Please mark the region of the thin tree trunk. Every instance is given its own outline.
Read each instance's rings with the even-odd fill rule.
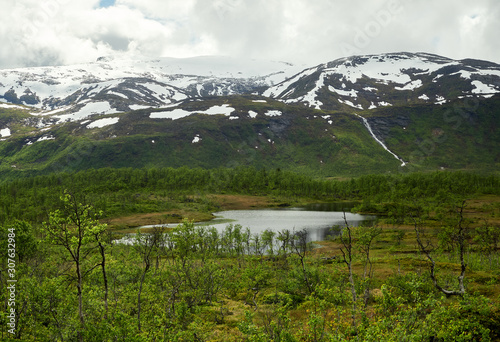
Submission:
[[[340,233],[341,241],[344,246],[345,250],[341,247],[341,251],[343,254],[343,258],[348,267],[349,275],[349,281],[351,285],[351,291],[353,304],[352,305],[352,326],[356,329],[356,322],[355,317],[357,310],[357,304],[356,306],[357,297],[353,272],[352,265],[352,239],[351,230],[346,218],[345,211],[344,214],[345,229],[347,229],[347,241],[343,236],[343,232]]]
[[[82,293],[82,276],[80,267],[80,263],[78,260],[76,263],[77,283],[78,281],[77,288],[78,297],[79,305],[79,313],[80,325],[81,325],[78,332],[78,338],[80,342],[83,342],[83,331],[85,323],[84,320],[83,310]]]
[[[108,281],[106,271],[106,265],[105,250],[103,245],[99,241],[99,245],[102,258],[101,268],[102,268],[103,279],[105,291],[104,295],[105,311],[105,315],[104,317],[107,321],[108,317]]]
[[[313,290],[308,278],[307,273],[305,266],[304,260],[305,254],[303,258],[302,256],[300,259],[302,267],[303,275],[304,273],[304,278],[305,282],[310,294],[314,293],[313,292]]]
[[[357,304],[356,306],[357,297],[354,280],[352,266],[352,262],[351,260],[348,264],[349,276],[349,281],[351,285],[351,291],[353,303],[352,306],[352,324],[355,329],[356,325],[355,315],[357,311]]]
[[[147,272],[149,268],[149,264],[147,264],[145,269],[142,275],[140,283],[140,287],[138,293],[138,316],[137,314],[138,320],[138,329],[140,333],[141,331],[141,320],[140,316],[141,312],[141,295],[144,281],[146,273]]]
[[[421,233],[416,220],[414,218],[414,228],[416,235],[416,239],[421,252],[423,252],[430,263],[430,277],[435,287],[440,291],[447,296],[459,295],[461,296],[465,294],[464,278],[466,269],[466,265],[463,256],[463,249],[464,251],[463,241],[459,242],[460,256],[461,268],[461,272],[458,277],[459,285],[459,291],[453,291],[447,290],[440,285],[435,274],[435,262],[431,255],[431,253],[428,248],[423,244],[420,233]],[[461,222],[460,227],[459,235],[463,234],[462,233]],[[463,236],[459,236],[459,239],[463,238]]]

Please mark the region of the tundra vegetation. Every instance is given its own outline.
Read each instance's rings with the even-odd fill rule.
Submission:
[[[46,341],[400,341],[492,341],[500,339],[500,176],[493,174],[486,175],[458,172],[419,173],[392,175],[376,175],[340,180],[315,179],[286,171],[247,168],[225,169],[166,169],[103,169],[7,180],[0,185],[0,281],[4,285],[0,297],[3,307],[0,323],[1,340]],[[307,231],[282,230],[253,234],[246,227],[230,224],[222,231],[194,225],[193,220],[209,216],[212,212],[236,203],[244,207],[284,206],[308,202],[341,201],[357,201],[353,211],[376,214],[380,219],[372,226],[353,227],[347,222],[341,227],[331,227],[337,234],[330,241],[308,243]],[[16,332],[12,335],[7,329],[7,232],[14,227],[16,234]],[[178,222],[176,229],[158,228],[136,231],[134,223],[143,219],[155,223]],[[131,232],[136,233],[129,245],[113,242]]]

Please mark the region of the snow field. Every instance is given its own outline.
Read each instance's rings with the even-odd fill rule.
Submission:
[[[230,115],[235,109],[231,107],[227,104],[222,104],[224,105],[218,106],[219,105],[214,106],[204,111],[195,111],[191,112],[183,109],[175,109],[168,111],[154,112],[150,114],[150,118],[155,119],[170,119],[174,120],[189,116],[193,114],[197,114],[216,115],[222,114],[226,116],[230,116]]]

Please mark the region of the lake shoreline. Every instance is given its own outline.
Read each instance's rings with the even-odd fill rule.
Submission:
[[[207,222],[216,218],[214,212],[233,210],[248,210],[271,209],[298,207],[313,205],[326,205],[334,203],[339,204],[346,203],[351,206],[353,201],[339,201],[331,202],[314,200],[309,198],[293,199],[293,200],[268,196],[241,195],[233,194],[212,194],[206,196],[217,205],[217,210],[209,212],[189,209],[176,209],[162,212],[140,213],[112,218],[103,220],[103,223],[108,224],[109,230],[115,233],[124,234],[134,233],[139,229],[145,233],[153,229],[151,228],[140,228],[144,226],[150,226],[181,223],[184,220],[193,221],[196,223]],[[164,228],[167,230],[172,228]]]

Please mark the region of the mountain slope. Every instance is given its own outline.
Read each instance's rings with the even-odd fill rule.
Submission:
[[[226,57],[208,56],[184,59],[164,58],[152,60],[134,60],[103,58],[94,63],[70,66],[27,68],[7,70],[0,70],[0,100],[15,104],[25,104],[41,110],[40,114],[49,115],[58,112],[78,113],[94,101],[102,107],[92,113],[110,113],[110,111],[126,111],[148,107],[165,105],[189,98],[217,95],[221,96],[246,93],[250,93],[283,80],[300,69],[287,63],[250,60],[242,60]]]
[[[409,103],[428,103],[441,104],[468,96],[479,95],[487,98],[500,92],[500,65],[484,61],[470,60],[457,61],[435,55],[425,54],[398,53],[366,56],[357,56],[338,60],[305,70],[291,78],[266,90],[263,94],[289,103],[302,103],[317,109],[336,110],[351,107],[359,110],[390,106],[405,105]]]
[[[104,59],[88,65],[8,70],[0,71],[0,127],[0,174],[13,176],[104,167],[189,166],[211,168],[223,166],[252,165],[269,168],[283,168],[325,176],[350,176],[379,172],[399,172],[442,169],[477,169],[493,171],[498,169],[500,136],[497,127],[500,117],[500,66],[493,63],[472,60],[456,61],[434,55],[400,53],[345,58],[304,70],[284,63],[236,60],[219,57],[207,57],[183,60],[169,59],[131,61]]]
[[[170,111],[163,109],[145,109],[98,119],[93,123],[109,119],[108,125],[103,121],[101,125],[83,126],[78,122],[68,122],[43,131],[35,135],[31,133],[11,137],[0,144],[1,170],[37,170],[46,172],[104,167],[195,166],[211,168],[224,166],[253,165],[261,167],[294,169],[299,171],[333,175],[350,173],[359,174],[364,173],[359,164],[377,171],[398,169],[399,163],[379,147],[356,117],[346,113],[330,115],[300,106],[292,106],[269,100],[257,100],[241,97],[219,97],[200,102],[188,102]],[[182,111],[191,115],[168,116],[176,111]],[[111,124],[114,117],[119,118],[116,123]]]

